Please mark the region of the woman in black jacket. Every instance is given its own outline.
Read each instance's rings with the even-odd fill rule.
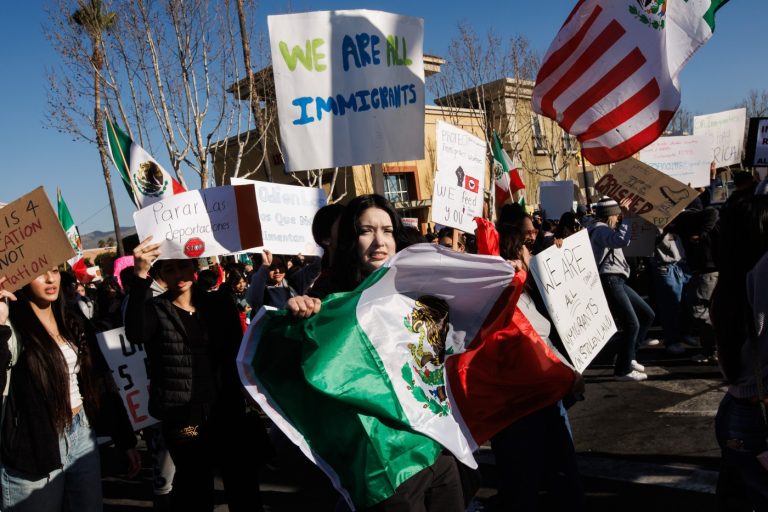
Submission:
[[[159,275],[167,286],[167,292],[153,299],[150,289],[149,269],[160,254],[160,244],[151,244],[148,237],[134,251],[136,280],[132,285],[126,313],[126,336],[134,343],[142,343],[147,351],[150,379],[149,412],[162,422],[163,433],[176,469],[171,496],[171,509],[181,511],[211,511],[214,506],[214,468],[218,464],[222,472],[229,508],[232,512],[261,509],[253,433],[246,432],[244,398],[236,366],[236,358],[242,336],[238,312],[234,303],[222,294],[204,292],[195,285],[196,260],[157,260]]]
[[[10,380],[7,376],[8,364],[1,367],[0,380],[7,389],[7,397],[3,406],[0,448],[0,485],[2,489],[2,511],[53,511],[69,510],[102,511],[101,472],[94,425],[99,411],[112,422],[111,434],[118,445],[127,450],[130,477],[140,470],[140,459],[135,449],[136,439],[119,397],[108,383],[109,370],[96,344],[95,335],[88,329],[82,316],[68,309],[60,290],[61,276],[55,267],[14,293],[0,289],[0,336],[3,346],[1,353],[12,354]]]

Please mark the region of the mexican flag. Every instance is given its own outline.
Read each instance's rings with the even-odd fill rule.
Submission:
[[[129,195],[136,206],[140,209],[166,197],[187,191],[140,146],[118,127],[112,123],[108,115],[106,117],[107,138],[109,153],[114,164],[121,176]]]
[[[498,320],[513,311],[520,284],[511,265],[497,257],[463,254],[430,244],[418,244],[398,253],[383,268],[373,273],[354,291],[331,295],[323,301],[320,312],[307,320],[297,320],[283,311],[261,311],[245,335],[237,360],[242,383],[271,419],[307,456],[324,471],[351,506],[367,507],[386,499],[407,479],[433,463],[444,447],[466,465],[476,467],[472,452],[478,447],[466,421],[452,403],[450,386],[445,374],[445,361],[475,345],[499,327]]]
[[[75,256],[66,262],[72,267],[81,259],[83,254],[81,241],[78,229],[73,220],[67,205],[62,196],[61,191],[58,187],[57,190],[57,196],[58,216],[60,223],[66,234],[72,247],[75,251]]]
[[[495,197],[496,205],[500,206],[518,190],[526,188],[518,172],[517,168],[504,149],[496,132],[494,132],[493,137],[492,150],[494,159],[495,191]]]
[[[661,135],[679,107],[681,98],[678,76],[689,59],[713,34],[715,27],[715,14],[728,0],[580,0],[566,20],[547,52],[537,76],[532,98],[534,110],[554,120],[567,132],[576,136],[582,145],[584,157],[594,164],[605,164],[626,159],[650,144]]]

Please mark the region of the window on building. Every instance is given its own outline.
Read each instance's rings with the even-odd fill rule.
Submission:
[[[385,195],[386,199],[393,203],[410,201],[416,198],[416,194],[412,192],[411,182],[413,178],[411,173],[387,173],[384,175]]]
[[[577,138],[573,136],[564,131],[563,131],[562,135],[563,147],[564,151],[569,154],[576,153],[578,150],[578,143]]]
[[[542,153],[546,151],[546,142],[543,133],[539,117],[537,114],[532,114],[531,119],[533,136],[534,148],[535,152]]]

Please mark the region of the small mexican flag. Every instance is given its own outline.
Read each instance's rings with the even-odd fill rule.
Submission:
[[[495,176],[495,196],[496,205],[499,207],[518,190],[526,188],[518,172],[517,168],[504,149],[496,132],[494,132],[492,148],[494,160],[494,164],[493,168]]]
[[[72,247],[75,251],[75,256],[66,262],[72,267],[74,267],[75,263],[83,257],[82,245],[78,229],[73,220],[59,188],[57,188],[57,195],[58,217],[63,228]]]
[[[121,176],[128,192],[135,205],[140,209],[166,197],[187,191],[177,181],[140,146],[134,142],[127,134],[111,122],[109,116],[105,116],[106,120],[107,138],[109,153],[114,164]]]
[[[417,244],[397,254],[385,266],[368,277],[355,291],[330,295],[323,302],[320,312],[307,320],[296,320],[284,311],[261,311],[247,332],[238,356],[238,366],[244,386],[273,421],[307,456],[324,471],[351,506],[369,507],[391,496],[402,482],[433,463],[444,447],[466,465],[476,467],[472,452],[478,447],[460,411],[455,411],[445,370],[445,361],[475,345],[497,327],[497,318],[507,318],[504,312],[514,310],[519,284],[512,266],[498,257],[463,254],[430,244]]]

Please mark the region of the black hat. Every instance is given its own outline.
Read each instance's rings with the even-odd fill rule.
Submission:
[[[598,202],[595,207],[595,215],[599,218],[605,218],[609,217],[613,215],[621,215],[621,209],[616,201],[604,195]]]

